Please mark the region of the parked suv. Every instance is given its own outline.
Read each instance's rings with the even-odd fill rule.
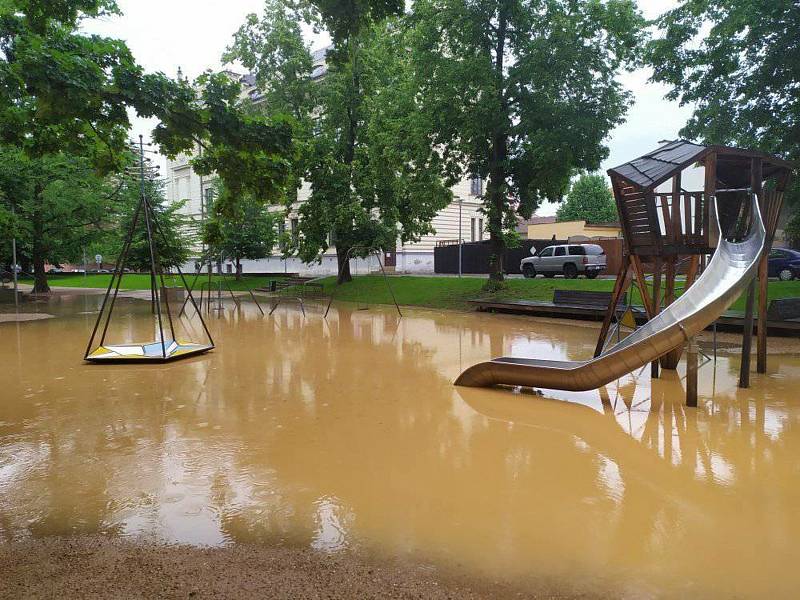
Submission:
[[[571,244],[565,245],[548,246],[536,254],[534,248],[531,249],[532,257],[524,258],[521,262],[521,271],[526,278],[532,278],[541,273],[547,277],[553,277],[557,274],[563,274],[564,278],[574,279],[580,274],[584,274],[588,279],[593,279],[606,268],[607,258],[602,247],[596,244]]]

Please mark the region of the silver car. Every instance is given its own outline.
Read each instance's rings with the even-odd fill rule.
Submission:
[[[526,278],[532,278],[539,274],[549,277],[553,277],[558,274],[562,274],[565,278],[574,279],[580,274],[584,274],[588,279],[594,279],[606,268],[607,258],[602,247],[596,244],[570,244],[549,246],[536,253],[534,248],[530,249],[534,256],[522,259],[520,267],[523,274]]]

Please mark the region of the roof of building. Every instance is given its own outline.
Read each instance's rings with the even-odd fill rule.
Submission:
[[[608,171],[609,175],[616,175],[643,189],[652,189],[689,166],[704,159],[706,155],[716,151],[721,160],[717,170],[718,178],[732,187],[749,180],[749,159],[759,157],[766,163],[763,172],[764,179],[777,170],[791,168],[790,164],[779,158],[757,151],[720,146],[704,146],[681,139],[669,142],[642,156]],[[747,173],[741,168],[747,166]]]
[[[523,221],[519,224],[524,226],[533,225],[541,225],[554,224],[558,222],[556,216],[545,216],[537,217],[535,216],[526,221]],[[559,223],[570,223],[583,222],[586,226],[604,228],[620,228],[620,222],[591,222],[580,219],[577,220],[563,221]]]
[[[598,228],[604,228],[617,229],[621,228],[620,222],[616,221],[610,222],[587,222],[586,225],[591,227]]]
[[[556,216],[533,216],[525,223],[528,225],[550,224],[556,222]]]

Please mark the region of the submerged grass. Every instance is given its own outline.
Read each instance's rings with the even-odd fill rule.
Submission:
[[[598,291],[612,291],[614,279],[579,279],[569,280],[561,278],[545,279],[507,279],[503,288],[491,293],[484,290],[486,277],[432,277],[399,275],[389,277],[391,289],[400,305],[456,310],[469,310],[468,300],[475,299],[551,301],[555,289]],[[356,276],[353,281],[336,287],[334,276],[319,280],[324,286],[327,293],[334,292],[337,300],[370,304],[392,304],[392,296],[381,275]],[[111,276],[106,274],[74,275],[73,274],[49,275],[50,284],[54,286],[100,288],[107,287]],[[800,281],[769,281],[769,299],[800,297]],[[233,290],[240,291],[266,286],[280,276],[245,276],[238,282],[231,276],[223,277]],[[147,290],[150,285],[149,274],[124,274],[120,289],[135,290]],[[731,308],[735,310],[744,310],[745,298],[741,296]],[[168,275],[166,285],[179,285],[179,277]],[[631,301],[636,304],[642,303],[635,290]],[[208,281],[207,275],[203,275],[197,282]],[[187,280],[191,283],[195,277],[187,274]],[[212,276],[212,283],[219,280],[218,276]]]

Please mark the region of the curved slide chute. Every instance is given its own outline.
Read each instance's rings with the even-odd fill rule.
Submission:
[[[720,239],[717,249],[704,272],[686,292],[647,323],[596,358],[584,361],[556,361],[508,357],[503,357],[475,365],[464,371],[454,383],[459,386],[486,387],[497,385],[514,385],[573,391],[583,391],[596,389],[644,366],[677,347],[710,325],[724,313],[746,288],[757,273],[759,260],[765,247],[766,234],[757,199],[754,194],[752,198],[750,231],[744,240],[737,242]]]

